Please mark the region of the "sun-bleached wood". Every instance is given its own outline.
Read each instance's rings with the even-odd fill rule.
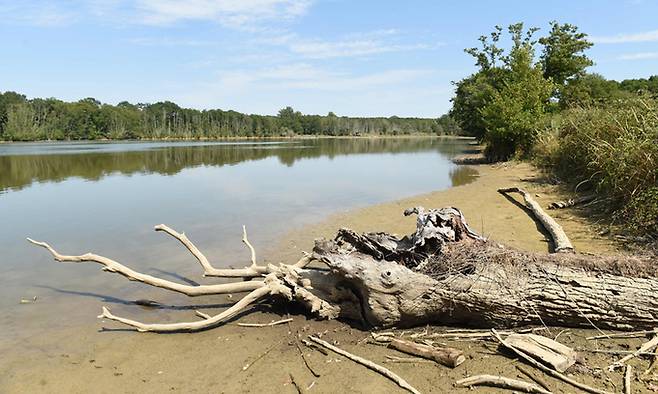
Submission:
[[[263,281],[249,281],[226,284],[208,285],[186,285],[170,281],[135,271],[109,258],[90,253],[79,255],[63,255],[59,253],[47,243],[33,240],[28,238],[29,242],[47,249],[53,256],[56,261],[67,263],[75,263],[94,262],[103,265],[102,271],[117,273],[131,280],[141,282],[153,286],[181,293],[190,296],[197,296],[221,294],[247,292],[255,290],[264,286]]]
[[[502,194],[506,194],[514,192],[521,194],[524,200],[525,205],[541,223],[550,234],[554,243],[554,252],[573,252],[574,249],[568,237],[560,225],[549,215],[543,210],[539,203],[536,202],[528,192],[523,189],[516,187],[498,189],[498,192]]]
[[[449,347],[438,347],[421,344],[397,338],[393,338],[387,346],[405,353],[422,357],[452,368],[456,367],[464,362],[465,358],[461,350]]]
[[[253,268],[229,270],[221,276],[234,276],[249,280],[235,283],[197,286],[184,285],[137,272],[108,258],[90,253],[78,256],[64,256],[44,242],[29,241],[50,251],[56,260],[66,262],[95,262],[104,266],[104,270],[118,273],[132,280],[193,296],[263,290],[264,297],[275,297],[300,304],[318,318],[355,320],[372,327],[405,327],[435,322],[446,325],[508,328],[534,324],[575,327],[597,327],[621,330],[654,328],[658,309],[655,295],[658,291],[658,267],[633,255],[604,257],[574,254],[551,254],[523,252],[487,241],[469,228],[462,213],[456,208],[429,210],[418,207],[405,211],[405,215],[417,214],[416,232],[402,238],[384,233],[359,234],[342,228],[334,240],[318,240],[311,255],[305,255],[295,264],[269,264],[258,269],[258,276]],[[178,239],[201,263],[204,268],[214,268],[185,235],[162,225],[157,227]],[[190,323],[192,328],[212,326],[216,321],[202,313],[203,320]],[[154,325],[149,328],[157,331],[161,326]]]
[[[469,377],[460,380],[455,383],[457,386],[468,387],[481,385],[515,390],[528,393],[545,394],[551,394],[551,392],[535,384],[522,381],[501,376],[497,376],[484,374]]]
[[[313,336],[309,336],[310,340],[323,347],[348,358],[349,359],[385,376],[393,381],[403,388],[415,394],[420,394],[420,392],[412,386],[405,380],[388,369],[371,361],[355,355],[342,349],[332,345],[323,340]]]

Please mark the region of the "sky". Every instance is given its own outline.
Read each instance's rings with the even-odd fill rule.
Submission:
[[[597,63],[590,70],[611,79],[638,78],[658,74],[658,0],[598,0],[504,1],[274,0],[0,0],[0,91],[14,90],[30,97],[55,97],[72,102],[89,96],[113,105],[121,101],[150,103],[169,99],[185,107],[203,109],[218,108],[256,114],[276,114],[281,107],[290,106],[305,113],[363,116],[404,116],[437,117],[450,110],[454,82],[476,71],[472,59],[462,49],[478,45],[477,37],[490,32],[496,24],[504,26],[520,21],[541,28],[538,34],[546,33],[551,20],[577,25],[596,45],[587,53]]]

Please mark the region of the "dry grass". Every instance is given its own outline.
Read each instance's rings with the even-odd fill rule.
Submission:
[[[610,104],[604,107],[586,107],[567,110],[556,117],[540,136],[534,151],[534,156],[539,165],[550,168],[559,176],[583,187],[593,188],[601,195],[610,199],[610,207],[616,220],[626,222],[633,232],[654,236],[658,234],[658,101],[647,97],[640,97]]]

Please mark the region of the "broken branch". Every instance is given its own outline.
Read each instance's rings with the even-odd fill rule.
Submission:
[[[483,385],[513,390],[517,390],[529,393],[547,394],[551,394],[551,392],[537,385],[501,376],[488,375],[479,375],[473,376],[457,381],[456,384],[463,387],[469,387],[479,385]]]
[[[388,378],[396,383],[401,387],[415,394],[420,394],[420,392],[403,379],[388,369],[361,357],[355,355],[337,347],[332,345],[325,341],[313,336],[309,336],[310,340],[330,350],[346,357],[351,360],[364,366]]]

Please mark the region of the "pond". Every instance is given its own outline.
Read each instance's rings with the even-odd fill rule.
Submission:
[[[45,323],[52,327],[68,327],[91,319],[89,314],[113,296],[117,302],[141,297],[153,298],[156,290],[129,282],[116,275],[102,274],[96,264],[57,264],[44,250],[27,244],[26,237],[48,242],[63,254],[82,254],[90,251],[110,257],[140,271],[174,280],[183,280],[178,274],[199,276],[199,267],[188,252],[176,241],[152,230],[154,225],[164,223],[188,236],[216,266],[243,266],[248,264],[249,256],[241,242],[242,225],[246,225],[250,240],[259,252],[265,250],[292,229],[320,220],[332,213],[445,188],[467,182],[475,176],[472,169],[451,164],[450,158],[468,148],[467,140],[441,138],[328,138],[270,141],[88,143],[37,143],[0,145],[0,323],[0,342],[6,345],[25,335],[36,335]],[[34,305],[20,305],[20,299],[31,300],[36,296]]]

